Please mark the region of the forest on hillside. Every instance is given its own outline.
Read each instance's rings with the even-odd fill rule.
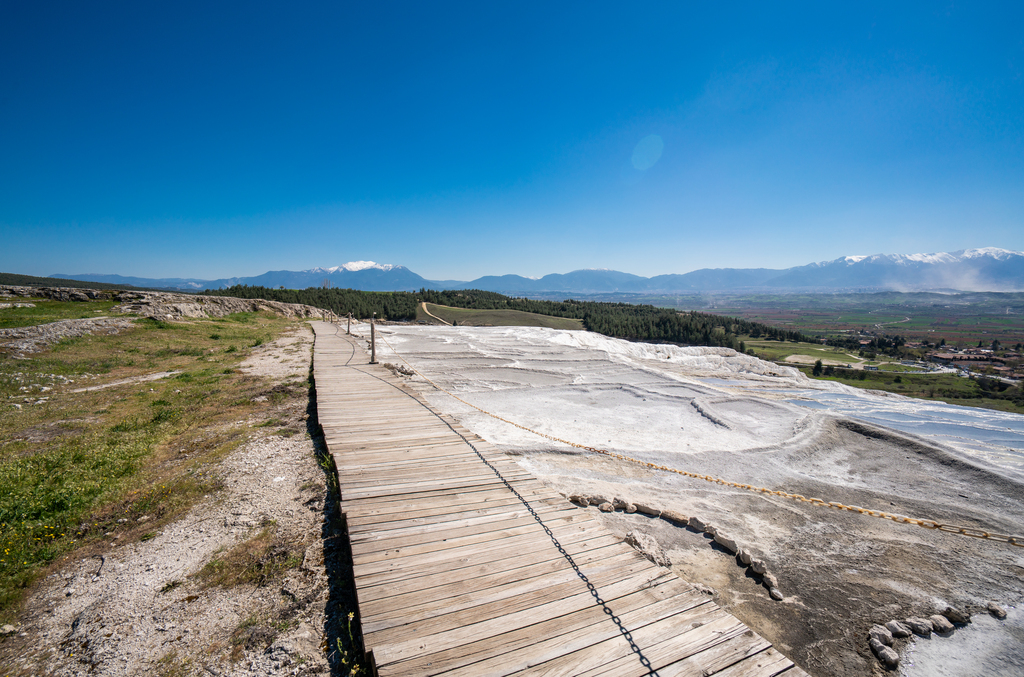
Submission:
[[[367,292],[348,289],[309,288],[304,290],[276,289],[256,286],[238,285],[226,289],[206,291],[202,294],[264,299],[290,303],[299,303],[327,309],[343,316],[351,312],[354,318],[365,319],[376,313],[379,319],[398,321],[415,319],[417,306],[422,302],[461,308],[514,310],[581,320],[587,330],[613,337],[634,340],[744,349],[738,336],[751,335],[782,341],[812,340],[798,333],[746,320],[694,311],[684,312],[647,305],[570,300],[561,302],[509,297],[493,292],[474,290],[457,290],[439,291],[422,289],[418,292]]]

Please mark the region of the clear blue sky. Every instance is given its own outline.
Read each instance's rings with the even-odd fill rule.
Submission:
[[[647,276],[712,267],[785,267],[852,254],[933,252],[985,246],[1024,249],[1024,3],[791,3],[408,3],[386,2],[262,3],[8,2],[0,8],[0,271],[42,275],[59,272],[212,278],[335,265],[360,259],[405,265],[429,279],[471,279],[484,274],[540,275],[583,268],[611,268]]]

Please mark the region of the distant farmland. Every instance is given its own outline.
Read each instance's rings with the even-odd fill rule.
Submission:
[[[975,344],[979,341],[990,342],[995,338],[1005,345],[1024,341],[1024,293],[970,293],[952,294],[883,292],[867,294],[825,294],[707,295],[643,300],[660,305],[738,317],[812,335],[831,335],[848,331],[863,331],[900,335],[912,340],[926,339],[934,343],[944,338],[948,344]]]

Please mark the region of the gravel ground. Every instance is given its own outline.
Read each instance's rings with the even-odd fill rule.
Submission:
[[[264,410],[259,420],[239,422],[252,428],[251,439],[224,459],[219,469],[225,488],[201,502],[181,519],[160,529],[150,540],[121,545],[112,542],[94,555],[69,561],[41,582],[29,601],[17,632],[0,643],[0,654],[12,674],[53,675],[279,675],[327,674],[330,668],[324,651],[325,613],[332,594],[325,571],[323,545],[326,533],[324,475],[314,459],[314,443],[308,435],[278,436],[256,427],[268,414]],[[194,575],[216,556],[271,524],[281,539],[297,545],[302,562],[270,585],[207,586]],[[246,373],[279,382],[307,376],[313,333],[307,328],[261,347],[242,367]],[[287,400],[268,412],[303,428],[307,404],[304,397]]]

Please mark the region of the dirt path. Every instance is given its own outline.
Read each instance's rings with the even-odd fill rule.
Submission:
[[[421,305],[424,312],[426,314],[430,317],[438,321],[447,326],[452,326],[451,323],[446,321],[441,318],[434,315],[428,310],[426,302],[422,302]]]
[[[799,364],[813,364],[819,360],[826,366],[833,366],[848,367],[854,369],[863,369],[863,365],[865,361],[859,358],[854,358],[850,361],[844,361],[822,357],[816,357],[809,355],[797,354],[787,356],[784,360],[786,363]]]
[[[26,605],[17,633],[0,643],[0,658],[11,675],[296,675],[329,674],[329,665],[324,651],[325,613],[331,594],[324,564],[323,539],[330,527],[325,521],[325,480],[314,456],[314,440],[305,432],[308,402],[304,394],[271,402],[241,424],[249,428],[247,441],[224,458],[218,470],[224,489],[209,495],[179,520],[155,531],[148,540],[118,546],[115,538],[102,549],[66,561],[43,580]],[[313,334],[304,324],[300,330],[261,347],[241,366],[244,373],[272,384],[307,378]],[[262,425],[269,415],[301,433],[287,436]],[[233,566],[246,554],[260,555],[250,559],[239,580],[230,580]]]

